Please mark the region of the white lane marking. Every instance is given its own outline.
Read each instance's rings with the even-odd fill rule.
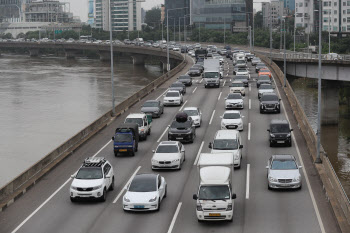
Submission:
[[[296,148],[299,160],[302,167],[303,172],[305,176],[305,178],[309,192],[313,205],[317,218],[322,233],[326,233],[322,220],[320,214],[312,189],[310,183],[302,158],[300,152],[299,147],[296,140],[293,132],[290,134],[292,135],[292,139]],[[284,113],[288,122],[290,122],[287,114],[286,111],[284,111]],[[281,104],[284,110],[286,109],[285,108],[283,101],[281,100]],[[278,88],[276,88],[279,96],[281,97],[280,93]],[[274,84],[275,82],[276,84],[274,76],[272,76],[274,80]]]
[[[249,99],[249,109],[251,109],[251,99]]]
[[[140,170],[141,166],[139,166],[132,175],[127,182],[120,192],[117,196],[113,202],[113,204],[115,204],[124,192],[125,190],[126,192],[127,187],[129,184],[133,179],[136,175],[139,170]]]
[[[231,82],[231,79],[230,80]]]
[[[221,91],[218,98],[218,100],[220,100],[222,93]]]
[[[225,75],[228,76],[228,74]]]
[[[202,141],[201,145],[197,154],[195,161],[193,165],[196,165],[199,159],[199,157],[201,153],[202,149],[204,145],[204,141]]]
[[[167,233],[171,233],[173,229],[178,215],[182,205],[182,202],[179,202],[179,203],[176,210],[171,223],[170,225]]]
[[[202,83],[203,79],[204,78],[202,78],[199,83]]]
[[[251,84],[249,84],[249,91],[251,91]]]
[[[249,195],[250,181],[250,164],[247,164],[247,173],[246,188],[246,199],[249,199]]]
[[[226,80],[225,80],[223,84],[223,86],[225,86]]]
[[[179,111],[183,111],[182,110],[188,101],[187,99],[179,110]]]
[[[167,126],[164,131],[160,137],[157,141],[159,143],[161,139],[162,139],[164,135],[167,131],[169,127],[170,126]]]
[[[37,209],[33,212],[19,225],[10,233],[14,233],[16,232],[32,217],[46,204],[57,194],[60,190],[70,182],[72,178],[70,178],[64,182],[57,190],[42,203]],[[95,153],[92,157],[94,157],[98,154],[113,141],[111,140],[107,142],[99,151]]]
[[[248,126],[248,140],[250,140],[251,136],[251,123],[249,123]]]
[[[196,89],[197,91],[197,86],[193,91],[192,93],[195,93]],[[198,81],[197,80],[197,82],[198,82]]]
[[[210,125],[211,125],[215,112],[215,110],[214,110],[210,119],[209,124]]]
[[[158,98],[155,99],[157,100],[165,94],[168,90],[169,89],[165,90]]]

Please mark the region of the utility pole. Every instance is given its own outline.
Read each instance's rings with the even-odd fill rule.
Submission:
[[[226,30],[225,17],[224,20],[224,45],[226,45]]]
[[[296,28],[294,26],[294,52],[295,54],[295,50],[296,36]]]
[[[179,17],[179,44],[181,41],[181,31],[180,33],[181,24],[180,23],[181,17]]]
[[[112,98],[112,113],[114,117],[115,115],[115,104],[114,87],[114,70],[113,53],[113,45],[112,40],[113,42],[112,33],[112,13],[111,0],[109,0],[109,22],[110,40],[110,44],[111,68],[110,67],[111,73],[111,80]]]
[[[287,75],[286,72],[286,21],[284,18],[283,22],[284,20],[284,30],[283,35],[284,33],[284,87],[286,87],[286,78],[287,80],[286,75]]]
[[[281,23],[280,28],[280,52],[282,49],[282,19],[280,19]]]
[[[273,43],[272,34],[272,21],[271,8],[270,10],[270,64],[272,64],[272,41]]]

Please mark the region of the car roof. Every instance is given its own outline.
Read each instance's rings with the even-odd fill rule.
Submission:
[[[224,113],[224,114],[229,113],[239,113],[240,115],[240,111],[238,110],[226,110]]]
[[[141,118],[145,116],[147,114],[143,113],[133,113],[129,114],[126,118]]]
[[[218,130],[215,135],[214,139],[237,139],[237,137],[239,133],[237,130]]]
[[[171,89],[173,90],[168,90],[167,93],[172,92],[178,92],[180,95],[180,91],[178,90]]]
[[[183,110],[185,111],[186,110],[198,110],[198,107],[185,107]]]
[[[289,122],[288,121],[283,119],[284,120],[280,119],[275,119],[271,120],[270,124],[288,124],[289,126]]]
[[[260,87],[263,86],[272,86],[272,84],[264,83],[263,82],[260,86]]]
[[[180,143],[177,141],[162,141],[162,143],[161,141],[159,145],[177,145]]]
[[[272,159],[275,160],[291,160],[295,161],[296,160],[294,156],[289,154],[281,154],[279,155],[272,155]]]
[[[263,93],[263,95],[270,95],[277,96],[277,94],[272,92],[267,92],[269,93]]]
[[[228,96],[237,96],[237,95],[241,96],[241,94],[239,93],[229,93]]]

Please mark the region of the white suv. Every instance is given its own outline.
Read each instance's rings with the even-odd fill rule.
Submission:
[[[90,198],[97,199],[103,202],[106,200],[106,194],[107,190],[114,190],[114,174],[112,165],[103,157],[98,157],[90,158],[90,157],[86,159],[76,174],[72,175],[73,181],[70,187],[70,198],[73,203],[78,199],[85,199]]]

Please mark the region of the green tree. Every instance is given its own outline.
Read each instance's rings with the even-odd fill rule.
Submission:
[[[254,27],[257,28],[262,28],[263,26],[263,15],[262,11],[259,11],[255,14],[254,19]]]
[[[23,33],[19,33],[16,38],[18,39],[19,38],[26,38],[26,35]]]
[[[150,26],[157,27],[159,26],[158,22],[160,22],[161,18],[161,9],[158,7],[153,7],[152,9],[147,11],[145,15],[145,23]]]

